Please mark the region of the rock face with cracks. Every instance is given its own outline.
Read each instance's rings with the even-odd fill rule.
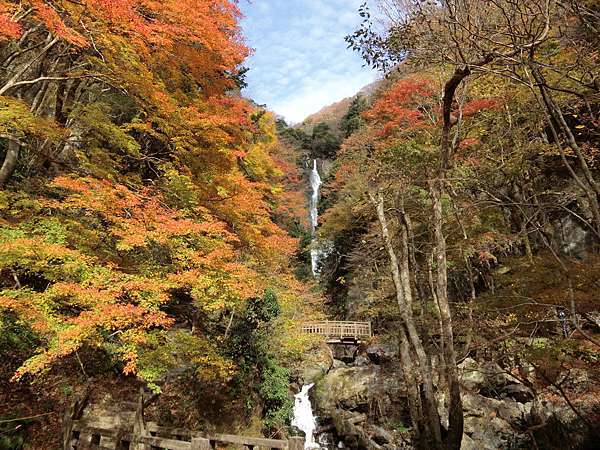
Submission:
[[[465,422],[462,450],[532,449],[534,439],[548,449],[563,448],[583,449],[594,448],[589,431],[564,400],[557,397],[556,392],[540,394],[493,361],[478,361],[467,357],[459,366]],[[313,402],[319,421],[318,433],[329,435],[319,441],[332,442],[331,448],[341,446],[353,449],[389,449],[410,448],[410,425],[402,376],[394,349],[389,347],[381,348],[378,344],[367,348],[350,364],[335,359],[317,381],[313,393]],[[448,396],[444,385],[435,378],[440,417],[446,417]],[[578,403],[577,407],[585,414],[592,415],[597,405],[592,398]],[[564,440],[564,436],[569,436],[569,441],[574,443],[572,447],[556,446]],[[534,372],[529,378],[535,378]]]

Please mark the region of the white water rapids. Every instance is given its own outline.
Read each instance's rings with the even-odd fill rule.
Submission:
[[[318,205],[320,197],[320,188],[322,184],[322,181],[318,171],[317,160],[313,159],[313,168],[310,175],[310,182],[312,193],[310,203],[311,233],[312,240],[311,257],[311,267],[313,276],[317,277],[319,272],[318,264],[322,251],[315,246],[316,234],[316,230],[318,226]]]
[[[315,384],[310,384],[302,387],[301,391],[295,395],[295,402],[293,410],[293,416],[292,425],[295,426],[305,433],[305,449],[319,449],[320,445],[314,441],[314,433],[316,429],[316,423],[309,397],[309,391]]]

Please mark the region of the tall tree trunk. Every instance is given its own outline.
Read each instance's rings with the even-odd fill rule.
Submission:
[[[12,175],[16,167],[18,160],[20,147],[19,143],[13,140],[9,140],[6,155],[2,166],[0,169],[0,187],[4,186],[4,185]]]
[[[412,296],[409,274],[403,273],[410,268],[400,264],[394,248],[385,213],[384,196],[379,191],[377,195],[369,194],[372,203],[376,210],[381,229],[383,240],[390,259],[390,269],[395,288],[400,315],[404,328],[401,335],[405,336],[416,356],[417,364],[406,368],[408,377],[414,377],[415,367],[418,372],[418,376],[423,387],[423,392],[419,394],[420,409],[423,413],[423,429],[420,441],[424,442],[423,448],[434,450],[440,450],[444,448],[441,433],[441,428],[433,384],[431,365],[417,331],[410,303]],[[401,239],[406,239],[406,233],[401,233]],[[408,244],[403,242],[402,247]],[[414,422],[419,418],[413,418]]]
[[[433,224],[435,247],[434,253],[436,264],[436,280],[435,287],[440,315],[443,338],[443,351],[444,367],[449,389],[449,424],[447,446],[448,450],[459,450],[461,446],[464,422],[455,352],[452,322],[448,296],[447,261],[447,253],[445,237],[443,233],[443,210],[442,206],[443,188],[443,179],[430,182],[430,193],[432,201],[433,217]]]
[[[448,297],[447,256],[446,240],[443,231],[443,212],[442,199],[445,193],[445,184],[446,174],[450,166],[454,149],[451,137],[451,131],[453,124],[451,114],[457,88],[471,73],[469,66],[462,68],[456,68],[452,76],[446,83],[444,87],[443,108],[443,123],[441,145],[441,160],[437,176],[429,182],[429,187],[432,204],[434,245],[434,255],[436,263],[436,290],[444,343],[443,351],[444,367],[449,389],[449,414],[448,419],[449,425],[446,446],[447,450],[459,450],[461,446],[464,424],[464,420],[454,345],[453,331],[450,306]]]

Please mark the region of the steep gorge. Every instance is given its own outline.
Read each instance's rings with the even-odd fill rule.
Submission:
[[[311,398],[317,414],[317,443],[327,449],[595,449],[600,438],[600,327],[599,188],[598,7],[588,0],[549,1],[383,2],[390,7],[406,8],[384,36],[376,35],[367,6],[361,7],[362,27],[347,41],[368,63],[385,69],[385,79],[293,127],[240,95],[248,49],[242,43],[237,5],[228,1],[0,1],[0,185],[0,449],[47,450],[59,447],[62,412],[88,394],[91,416],[133,421],[140,398],[150,420],[207,434],[220,432],[282,437],[299,434],[291,423],[295,394]],[[300,332],[303,321],[324,319],[371,321],[376,336],[359,346],[327,345],[321,337]]]

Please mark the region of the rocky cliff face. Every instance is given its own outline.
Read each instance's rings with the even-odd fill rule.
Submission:
[[[554,386],[548,384],[533,367],[503,367],[492,361],[467,358],[460,363],[465,423],[462,450],[527,449],[596,449],[598,443],[600,403],[597,397],[588,393],[600,390],[600,381],[584,370],[571,369],[560,374]],[[410,423],[396,345],[376,343],[361,348],[354,358],[349,358],[350,352],[338,349],[330,353],[324,348],[321,363],[307,368],[303,376],[303,382],[316,382],[313,399],[319,424],[317,440],[325,447],[375,450],[412,448],[410,440]],[[439,411],[443,418],[447,403],[444,380],[435,379]]]

